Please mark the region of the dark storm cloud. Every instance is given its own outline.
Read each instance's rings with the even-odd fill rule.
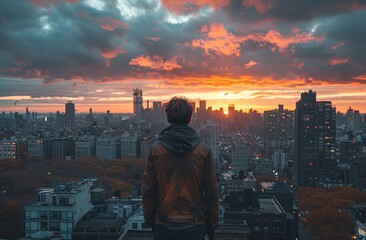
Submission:
[[[149,79],[184,77],[202,79],[212,76],[219,76],[237,78],[248,75],[255,77],[268,77],[275,80],[286,79],[302,79],[305,85],[309,80],[329,82],[342,82],[353,81],[354,77],[365,74],[366,36],[364,1],[352,1],[330,0],[318,1],[282,0],[278,1],[260,0],[207,1],[205,6],[202,1],[196,4],[191,1],[179,6],[190,7],[174,17],[154,0],[133,1],[127,0],[123,1],[129,9],[122,11],[117,0],[105,1],[105,8],[98,9],[90,6],[83,1],[37,1],[30,2],[29,1],[2,1],[0,8],[0,76],[43,79],[47,82],[56,82],[73,79],[80,82],[97,81],[119,81],[125,79],[142,77]],[[203,28],[208,28],[215,23],[219,26],[223,25],[225,38],[219,39],[210,38]],[[219,46],[211,46],[221,41],[228,46],[230,38],[236,45],[235,54],[222,54]],[[174,18],[175,23],[169,22],[169,17]],[[207,6],[214,6],[210,13]],[[249,62],[256,63],[247,67]]]
[[[0,32],[3,40],[0,46],[0,51],[8,55],[8,63],[4,65],[0,66],[0,68],[18,67],[22,69],[14,74],[14,72],[7,72],[11,76],[16,76],[20,73],[24,77],[36,77],[27,75],[27,70],[31,70],[38,69],[40,75],[48,81],[52,81],[58,78],[68,79],[78,76],[90,79],[98,79],[108,72],[106,72],[104,54],[119,50],[123,52],[118,45],[119,36],[112,31],[107,31],[103,29],[98,21],[104,17],[101,12],[93,8],[80,4],[68,5],[70,4],[64,4],[58,7],[51,7],[47,9],[41,9],[22,1],[8,1],[2,4],[0,15],[6,21],[2,21],[2,25]],[[110,19],[116,12],[105,12]],[[7,9],[19,9],[20,12],[13,13]],[[22,63],[19,67],[18,61]]]
[[[309,20],[323,16],[329,16],[339,14],[350,11],[361,9],[365,10],[366,2],[365,0],[351,0],[347,1],[341,0],[305,0],[307,1],[299,0],[293,0],[289,1],[285,0],[280,0],[276,1],[273,1],[273,7],[269,10],[268,14],[273,16],[279,18],[287,20]]]

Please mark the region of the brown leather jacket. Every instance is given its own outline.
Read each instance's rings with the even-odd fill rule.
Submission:
[[[148,154],[144,171],[142,200],[144,216],[147,224],[153,227],[157,224],[185,223],[190,224],[205,224],[206,231],[213,232],[217,226],[218,222],[218,191],[217,180],[211,150],[207,147],[200,143],[187,152],[182,154],[166,149],[161,143],[157,142],[152,146]]]

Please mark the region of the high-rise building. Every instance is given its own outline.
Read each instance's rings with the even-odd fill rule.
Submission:
[[[206,106],[206,101],[204,100],[200,100],[199,103],[199,108],[197,110],[196,118],[196,122],[198,125],[201,124],[205,123],[208,119]]]
[[[11,137],[10,139],[3,138],[5,139],[0,140],[0,159],[12,158],[14,159],[16,158],[17,148],[17,141],[15,137]]]
[[[95,118],[93,114],[92,108],[90,108],[89,111],[89,113],[86,117],[86,122],[87,126],[90,126],[95,120]]]
[[[239,173],[237,172],[242,171],[246,172],[247,171],[249,166],[248,165],[250,152],[248,143],[244,141],[234,142],[233,155],[232,161],[233,171],[235,173]]]
[[[296,103],[295,120],[295,179],[295,183],[299,186],[315,186],[324,179],[329,178],[334,179],[336,175],[336,109],[332,105],[330,101],[326,101],[316,102],[316,93],[311,90],[301,93],[301,99]]]
[[[99,158],[111,160],[116,159],[118,159],[120,155],[120,138],[115,136],[112,132],[108,131],[105,131],[97,138],[96,143],[96,156]]]
[[[264,111],[264,123],[265,141],[266,147],[273,147],[271,148],[283,147],[288,144],[289,139],[293,139],[294,125],[294,111],[286,109],[285,110],[283,105],[279,105],[277,109],[268,111]]]
[[[135,115],[137,119],[141,119],[143,107],[142,105],[143,101],[142,94],[142,90],[137,88],[136,88],[134,89],[133,90],[133,103],[134,109],[133,107],[133,112]]]
[[[233,124],[234,123],[236,119],[235,118],[235,105],[233,104],[229,104],[228,109],[228,122],[229,124]]]
[[[136,132],[134,133],[129,133],[125,132],[127,133],[122,134],[121,139],[121,157],[135,157],[138,155],[139,145],[138,136]]]
[[[354,161],[358,160],[362,157],[363,153],[362,151],[363,149],[363,143],[361,137],[359,135],[354,138],[350,139],[348,135],[345,135],[344,137],[340,139],[339,144],[339,162],[343,164],[346,163],[350,163]]]
[[[96,152],[96,141],[94,136],[85,136],[81,137],[77,137],[75,141],[75,158],[85,158],[93,156],[95,156]]]
[[[28,148],[28,156],[43,158],[44,152],[44,147],[43,140],[41,137],[37,136],[28,136],[27,140]]]
[[[164,122],[166,121],[166,117],[164,112],[164,108],[161,102],[159,101],[155,101],[153,102],[152,117],[152,122],[157,123]]]
[[[75,127],[75,105],[72,101],[68,101],[65,105],[65,127],[67,128],[74,129]]]
[[[216,164],[216,170],[220,169],[219,162],[219,128],[218,124],[217,124],[212,121],[207,121],[207,122],[204,126],[203,124],[199,130],[199,134],[202,140],[207,146],[211,148],[213,159]]]
[[[75,143],[74,139],[67,137],[63,137],[65,138],[55,138],[51,139],[52,143],[52,159],[59,160],[70,160],[74,158],[75,156]]]

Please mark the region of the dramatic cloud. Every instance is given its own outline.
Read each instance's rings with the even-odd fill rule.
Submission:
[[[16,0],[0,2],[0,82],[5,82],[0,89],[0,106],[6,97],[23,96],[30,102],[37,97],[37,104],[50,99],[79,98],[85,101],[96,101],[92,94],[105,101],[113,91],[95,94],[101,83],[105,89],[135,87],[136,80],[150,97],[170,97],[174,91],[197,98],[208,96],[213,102],[215,96],[225,99],[229,97],[239,101],[246,98],[259,98],[264,101],[274,94],[267,92],[275,86],[281,88],[276,93],[286,90],[298,92],[308,88],[335,91],[332,97],[347,102],[344,98],[357,99],[352,93],[356,92],[358,98],[366,99],[359,91],[366,83],[366,25],[362,24],[366,18],[366,3],[362,0],[282,1],[276,0],[108,0]],[[261,94],[255,95],[223,94],[217,91],[230,92],[239,89],[246,89]],[[130,95],[130,91],[118,89],[122,96],[115,96],[107,102],[120,100]],[[341,89],[347,90],[346,95],[338,96]],[[281,96],[281,100],[288,98]]]
[[[229,56],[231,55],[240,56],[240,42],[243,40],[240,38],[238,38],[232,34],[227,32],[223,24],[217,23],[213,23],[209,26],[204,25],[201,30],[202,34],[204,35],[204,39],[197,39],[192,41],[191,46],[194,48],[200,48],[204,49],[204,50],[207,55],[211,55],[211,52],[220,55],[225,55]]]
[[[260,64],[254,61],[251,61],[245,64],[244,65],[246,69],[250,68],[258,64]]]
[[[244,6],[247,7],[255,7],[258,12],[260,13],[264,13],[273,7],[272,1],[270,0],[244,0],[243,3]]]
[[[349,58],[344,58],[340,59],[336,58],[334,59],[330,59],[329,61],[330,65],[334,65],[343,64],[347,63],[349,60]]]
[[[151,58],[148,56],[146,57],[142,55],[139,57],[135,58],[131,60],[129,64],[131,65],[135,65],[143,67],[147,67],[152,69],[170,71],[174,69],[178,69],[182,67],[177,62],[177,58],[178,57],[174,56],[170,59],[166,61],[163,60],[162,57],[158,56],[153,56],[155,57]]]
[[[208,6],[216,9],[217,8],[225,6],[229,4],[231,0],[184,0],[180,1],[172,0],[162,0],[163,5],[169,10],[175,13],[180,14],[194,13],[203,8]]]

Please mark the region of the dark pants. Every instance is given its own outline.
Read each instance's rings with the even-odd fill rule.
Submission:
[[[180,230],[172,229],[166,226],[162,225],[157,225],[155,228],[154,238],[152,239],[157,240],[203,240],[205,235],[204,226],[202,225],[198,225],[194,227],[189,228]]]

